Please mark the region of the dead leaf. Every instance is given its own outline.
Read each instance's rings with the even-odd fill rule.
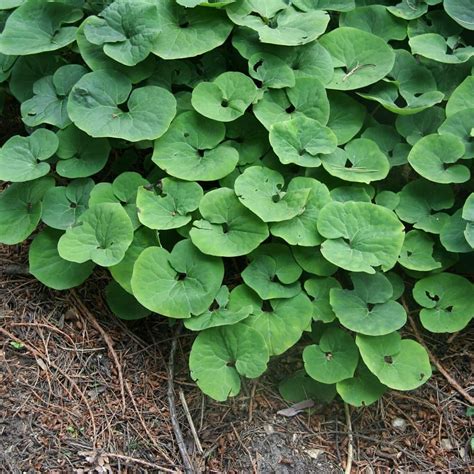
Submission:
[[[288,417],[292,417],[309,408],[313,407],[316,403],[312,400],[306,400],[301,402],[300,402],[293,405],[288,408],[278,411],[277,414],[280,415]]]

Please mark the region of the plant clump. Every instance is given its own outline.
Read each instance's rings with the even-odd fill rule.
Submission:
[[[0,150],[0,180],[6,183],[0,195],[0,243],[14,245],[29,239],[29,271],[43,284],[61,291],[83,284],[97,265],[109,269],[111,279],[104,294],[113,313],[127,321],[162,316],[197,333],[189,359],[190,375],[204,393],[220,402],[239,393],[242,377],[255,378],[264,373],[270,360],[295,347],[303,366],[280,383],[281,395],[292,402],[312,396],[326,402],[338,394],[347,403],[360,407],[375,402],[387,389],[412,390],[427,382],[432,372],[426,349],[403,331],[411,311],[427,331],[450,334],[465,329],[474,315],[474,204],[472,169],[474,126],[474,10],[469,0],[333,0],[0,0],[0,104],[17,100],[25,133],[7,138]]]

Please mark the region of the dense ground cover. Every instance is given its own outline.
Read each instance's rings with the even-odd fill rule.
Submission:
[[[474,203],[471,175],[474,97],[472,30],[473,20],[469,1],[405,1],[401,2],[273,0],[264,3],[250,0],[207,2],[183,0],[50,1],[1,1],[0,63],[4,111],[18,108],[24,128],[6,139],[0,151],[0,179],[6,183],[0,197],[0,243],[14,245],[29,239],[29,271],[43,284],[60,291],[84,284],[97,266],[110,270],[111,280],[104,291],[111,310],[124,321],[160,316],[197,333],[189,357],[190,375],[204,393],[221,402],[240,393],[242,377],[253,379],[264,373],[271,359],[295,349],[301,362],[279,386],[281,396],[293,403],[310,397],[327,402],[337,395],[356,407],[376,402],[387,389],[410,391],[428,381],[433,370],[424,344],[406,333],[406,322],[419,323],[431,333],[456,333],[468,327],[474,313],[473,285]]]

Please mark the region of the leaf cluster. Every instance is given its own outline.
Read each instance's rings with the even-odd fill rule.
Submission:
[[[179,320],[196,335],[189,362],[191,376],[204,393],[219,401],[239,393],[242,377],[255,378],[265,372],[269,360],[294,347],[305,367],[281,382],[281,395],[293,402],[313,396],[327,402],[337,394],[355,407],[375,402],[387,389],[412,390],[429,380],[431,368],[426,350],[404,332],[409,307],[427,331],[449,334],[466,328],[474,316],[474,199],[472,173],[474,153],[474,9],[470,0],[206,0],[0,0],[0,104],[18,101],[25,133],[9,137],[0,149],[0,243],[12,245],[31,239],[29,254],[30,271],[40,282],[59,291],[81,285],[98,266],[107,268],[111,276],[105,297],[116,316],[130,321],[153,316]]]

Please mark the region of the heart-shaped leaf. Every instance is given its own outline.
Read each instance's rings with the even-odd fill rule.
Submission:
[[[241,381],[240,376],[251,378],[256,378],[265,371],[269,358],[269,354],[262,336],[257,331],[246,325],[240,323],[230,326],[226,326],[210,329],[200,332],[193,344],[189,361],[191,376],[203,392],[218,401],[225,401],[228,397],[237,395],[240,390]]]
[[[302,115],[293,119],[279,123],[274,124],[271,128],[269,137],[272,148],[283,164],[287,164],[294,163],[300,166],[312,167],[316,167],[321,164],[320,155],[326,155],[335,151],[337,144],[337,138],[330,128],[321,125],[315,120]]]
[[[107,286],[105,290],[105,295],[107,303],[111,311],[119,318],[125,320],[137,320],[142,319],[150,315],[152,313],[140,304],[133,295],[123,289],[123,287],[113,280]]]
[[[43,177],[34,181],[26,183],[14,183],[2,191],[0,195],[0,243],[11,245],[19,243],[25,240],[36,228],[40,220],[42,212],[42,199],[44,195],[50,188],[54,187],[54,179],[51,177]]]
[[[60,239],[58,245],[59,256],[64,259],[72,262],[83,263],[91,260],[99,265],[106,267],[113,266],[122,260],[133,239],[133,227],[129,217],[124,209],[118,204],[105,203],[93,206],[84,212],[79,218],[76,226],[67,229],[65,234]]]
[[[97,173],[103,169],[107,162],[111,147],[108,140],[104,138],[94,139],[71,124],[66,129],[58,131],[59,146],[56,154],[60,159],[56,165],[56,170],[60,176],[67,178],[81,178],[91,176]]]
[[[322,333],[319,343],[307,346],[303,352],[303,359],[306,372],[314,379],[320,382],[329,384],[336,383],[349,378],[353,377],[359,358],[357,347],[351,335],[340,329],[334,327],[330,327]]]
[[[327,239],[321,246],[322,255],[332,263],[350,271],[360,271],[368,273],[375,273],[374,267],[381,266],[384,271],[391,269],[396,262],[404,240],[403,226],[393,213],[384,207],[369,203],[361,202],[331,202],[322,209],[319,215],[317,227],[320,234]]]
[[[233,190],[226,188],[221,188],[209,192],[203,197],[199,205],[199,210],[204,220],[194,221],[193,226],[190,232],[190,237],[194,244],[205,254],[218,256],[231,257],[248,254],[256,248],[268,237],[268,226],[241,204]]]
[[[69,116],[76,126],[93,137],[109,137],[120,138],[134,142],[145,140],[154,140],[165,133],[176,113],[176,100],[172,94],[163,88],[155,86],[146,86],[133,90],[130,80],[123,74],[110,70],[101,70],[86,74],[76,83],[70,94],[67,109]]]
[[[63,290],[75,287],[81,285],[91,274],[95,265],[93,262],[75,263],[65,260],[58,254],[58,242],[63,232],[47,228],[38,234],[32,242],[29,249],[29,270],[32,275],[45,285],[56,290]]]
[[[58,139],[54,133],[45,129],[38,129],[28,137],[14,136],[7,141],[0,150],[0,179],[5,181],[20,182],[32,181],[46,175],[50,170],[50,165],[44,161],[52,157],[58,148]]]
[[[283,190],[284,183],[284,179],[278,172],[262,166],[253,166],[246,169],[235,181],[235,191],[241,203],[265,222],[275,222],[286,221],[303,213],[307,201],[311,192],[311,188],[300,188],[294,185],[296,189],[290,189],[291,181],[286,191]]]
[[[43,198],[43,204],[42,221],[54,229],[64,230],[74,225],[87,208],[91,191],[94,187],[94,182],[90,179],[78,179],[70,182],[67,186],[57,186],[49,189],[45,194]]]
[[[140,187],[138,191],[136,203],[138,210],[138,218],[141,223],[150,229],[165,230],[182,227],[190,222],[192,218],[191,213],[197,209],[203,195],[203,191],[201,187],[198,183],[181,181],[173,178],[165,178],[155,187],[148,186]]]
[[[470,177],[470,170],[464,165],[456,163],[465,153],[465,147],[462,141],[458,137],[451,135],[442,135],[432,134],[421,138],[413,147],[408,156],[408,160],[413,169],[422,176],[430,181],[443,184],[450,183],[462,183],[468,181]]]
[[[326,278],[312,278],[305,281],[304,285],[304,289],[311,299],[313,307],[313,320],[328,323],[332,322],[336,317],[329,300],[330,290],[333,288],[341,288],[340,283],[334,278],[328,277]]]
[[[390,334],[382,336],[373,336],[357,335],[356,340],[362,359],[372,373],[377,376],[381,383],[391,388],[398,390],[412,390],[418,387],[427,381],[430,377],[432,372],[427,352],[420,344],[412,340],[406,339],[402,339],[398,332],[394,332]]]
[[[336,395],[335,385],[331,384],[324,384],[316,381],[307,375],[304,370],[300,370],[293,375],[283,380],[278,387],[280,394],[286,401],[296,403],[311,399],[326,403],[332,402]]]
[[[324,35],[320,40],[321,45],[328,50],[332,57],[335,69],[333,80],[326,86],[330,89],[347,90],[358,89],[374,83],[385,77],[393,67],[395,56],[393,51],[382,38],[356,28],[346,27],[340,27]]]
[[[180,318],[188,318],[192,315],[202,314],[211,305],[221,286],[224,272],[223,262],[220,258],[205,255],[195,248],[189,240],[182,240],[176,244],[171,252],[159,247],[149,247],[142,252],[136,261],[133,272],[131,283],[134,295],[141,304],[152,311],[167,317]]]
[[[87,73],[87,69],[80,65],[74,64],[68,64],[57,69],[53,75],[43,77],[34,83],[33,88],[33,97],[22,103],[21,108],[22,119],[25,124],[30,127],[35,127],[42,124],[49,124],[62,129],[69,125],[71,121],[68,115],[67,110],[68,96],[75,83],[83,76]]]
[[[256,87],[252,80],[247,76],[239,72],[225,72],[217,77],[211,82],[200,82],[194,89],[192,93],[192,105],[197,112],[206,117],[221,122],[230,122],[242,116],[255,98],[257,93]]]
[[[417,281],[413,289],[413,296],[416,302],[424,307],[420,312],[420,320],[424,327],[430,331],[436,333],[453,333],[464,329],[474,317],[474,286],[466,279],[458,275],[449,273],[440,273],[440,274],[429,276]]]
[[[0,53],[11,55],[27,55],[60,49],[74,41],[77,27],[63,26],[77,21],[82,18],[83,13],[81,9],[60,1],[27,0],[17,8],[16,8],[8,18],[0,38]]]
[[[147,0],[115,0],[97,16],[92,16],[87,19],[84,26],[84,31],[86,39],[93,44],[101,46],[105,54],[118,62],[127,66],[134,66],[145,59],[150,53],[154,46],[160,32],[159,24],[160,20],[157,5]]]
[[[155,164],[172,176],[180,179],[192,181],[213,181],[223,178],[233,171],[239,159],[239,155],[236,149],[227,142],[223,142],[225,134],[225,126],[203,117],[194,112],[184,112],[174,120],[166,134],[155,142],[154,152],[152,158]]]

